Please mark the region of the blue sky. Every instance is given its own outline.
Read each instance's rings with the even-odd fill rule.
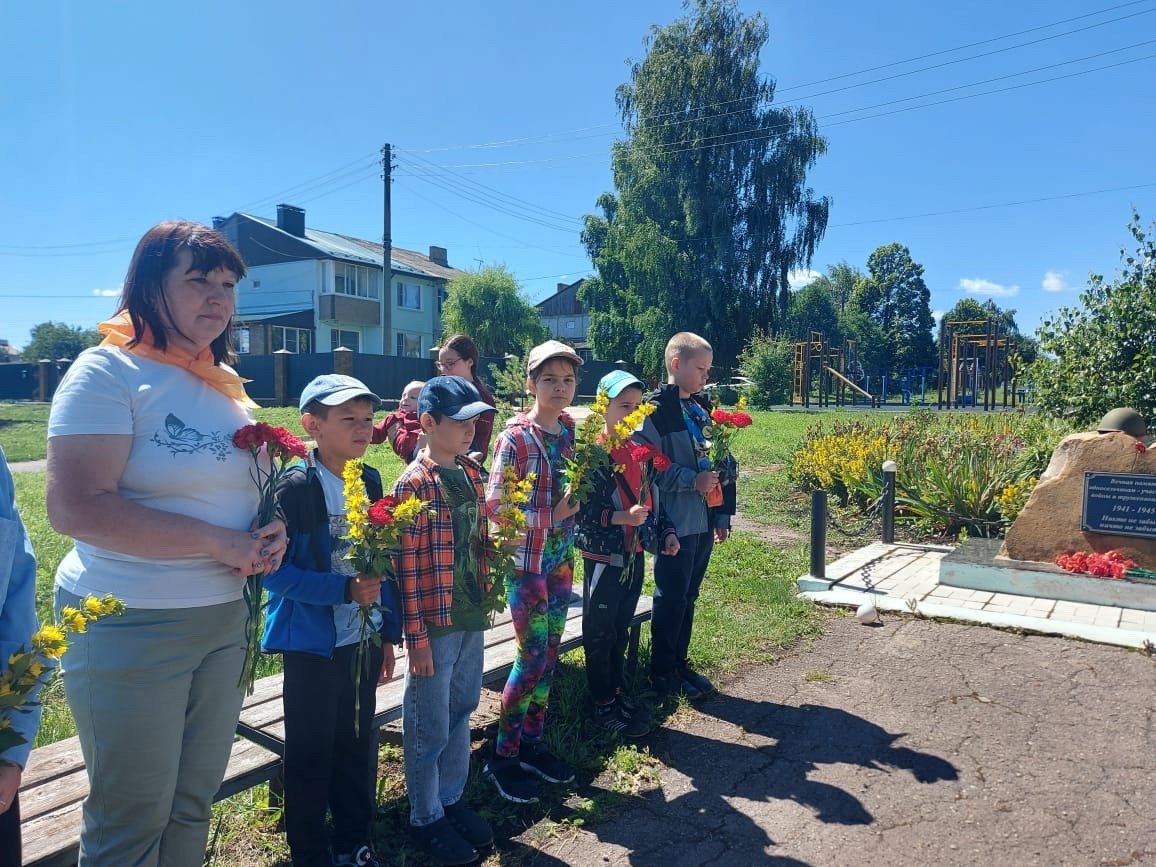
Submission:
[[[163,218],[209,219],[238,210],[271,217],[281,201],[305,207],[308,226],[368,238],[381,238],[382,188],[374,156],[385,141],[394,144],[393,240],[409,250],[445,245],[456,267],[505,262],[535,301],[591,270],[577,237],[582,217],[611,185],[608,148],[620,134],[613,89],[628,78],[628,58],[642,58],[648,28],[680,16],[679,2],[592,0],[580,4],[498,0],[433,4],[205,0],[193,6],[128,0],[107,4],[45,1],[5,6],[0,22],[0,337],[22,346],[32,325],[49,319],[89,328],[112,311],[135,240]],[[897,240],[924,266],[934,310],[945,310],[966,294],[1017,309],[1021,329],[1031,332],[1048,310],[1075,302],[1089,272],[1114,274],[1133,206],[1146,225],[1156,219],[1156,110],[1156,0],[972,0],[966,4],[841,0],[740,0],[744,14],[763,13],[771,29],[762,72],[778,81],[779,99],[811,106],[829,145],[811,177],[815,192],[832,197],[830,226],[811,266],[819,271],[842,259],[863,268],[872,249]]]

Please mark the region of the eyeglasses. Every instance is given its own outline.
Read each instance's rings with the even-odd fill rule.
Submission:
[[[464,359],[460,358],[451,359],[444,361],[439,360],[435,364],[438,369],[443,370],[451,369],[461,363]]]

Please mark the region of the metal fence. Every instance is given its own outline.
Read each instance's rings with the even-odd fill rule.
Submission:
[[[432,359],[374,355],[341,350],[335,353],[296,354],[287,352],[268,355],[241,355],[234,366],[238,373],[248,380],[245,391],[258,403],[268,406],[293,406],[306,384],[318,375],[335,372],[354,375],[385,400],[394,401],[398,399],[404,386],[414,380],[428,380],[439,373]],[[55,362],[0,364],[0,401],[49,401],[69,364],[67,360]],[[604,361],[587,361],[579,370],[578,395],[593,397],[600,378],[620,365]],[[501,368],[508,362],[502,358],[482,357],[477,366],[486,381],[491,364]],[[492,390],[495,383],[488,382]]]

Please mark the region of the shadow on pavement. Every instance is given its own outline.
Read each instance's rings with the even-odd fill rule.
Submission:
[[[790,815],[774,802],[790,801],[806,808],[822,823],[866,826],[874,816],[854,794],[839,785],[809,777],[826,766],[859,766],[843,773],[856,775],[858,768],[909,773],[914,780],[925,784],[958,779],[958,771],[951,763],[935,755],[896,745],[903,733],[890,733],[879,725],[844,710],[816,705],[790,706],[718,694],[695,707],[704,717],[692,730],[662,729],[650,744],[653,754],[687,780],[680,786],[677,778],[655,797],[640,799],[646,805],[623,820],[594,825],[586,830],[602,841],[628,849],[628,863],[640,867],[664,867],[685,863],[767,864],[782,867],[807,867],[806,862],[774,854],[775,841],[768,832]]]
[[[733,744],[734,749],[755,749],[771,757],[768,773],[748,780],[737,794],[745,797],[790,800],[813,809],[820,821],[842,824],[869,824],[873,816],[854,795],[837,786],[809,779],[809,774],[823,765],[846,764],[870,769],[908,771],[920,784],[958,780],[958,769],[943,758],[894,744],[904,733],[892,733],[862,717],[837,708],[808,704],[797,706],[751,701],[744,698],[720,695],[702,703],[697,709],[702,713],[730,723],[751,734],[774,740],[775,744],[757,748]],[[675,755],[672,765],[679,766]]]

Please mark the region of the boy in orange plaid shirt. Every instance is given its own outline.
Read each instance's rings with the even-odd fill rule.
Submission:
[[[430,506],[404,534],[398,574],[402,595],[403,627],[408,654],[403,710],[404,761],[412,835],[431,858],[443,864],[469,864],[478,858],[477,850],[492,845],[493,833],[487,822],[462,802],[470,762],[470,716],[479,702],[484,661],[484,634],[492,607],[486,557],[488,531],[481,466],[467,456],[478,416],[495,409],[482,401],[474,386],[459,376],[437,376],[424,385],[418,399],[417,415],[426,437],[426,448],[407,468],[394,486],[393,494],[402,500],[414,494]]]

